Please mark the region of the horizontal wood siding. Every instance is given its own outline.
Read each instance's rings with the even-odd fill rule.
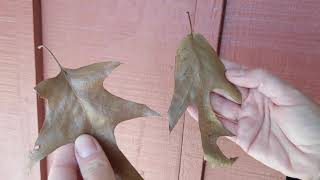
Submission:
[[[28,161],[29,151],[33,149],[33,144],[37,136],[38,129],[37,108],[37,100],[35,91],[33,89],[36,83],[35,56],[35,50],[33,14],[33,5],[32,1],[18,0],[19,1],[3,0],[0,3],[0,108],[0,160],[1,158],[0,169],[1,179],[20,180],[40,180],[40,170],[39,165],[35,166],[29,174]]]

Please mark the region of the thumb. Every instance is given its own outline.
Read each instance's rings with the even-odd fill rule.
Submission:
[[[256,69],[252,70],[244,69],[231,69],[226,71],[226,78],[233,83],[238,86],[248,88],[256,88],[259,92],[263,94],[272,100],[274,104],[281,105],[293,105],[303,103],[307,101],[307,98],[301,92],[294,88],[284,81],[278,78],[267,71],[262,69]]]
[[[81,135],[76,139],[75,144],[75,151],[77,161],[83,178],[87,180],[115,180],[115,175],[113,170],[108,159],[96,139],[89,135]]]

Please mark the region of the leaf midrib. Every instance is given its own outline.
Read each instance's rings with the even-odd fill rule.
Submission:
[[[76,92],[76,91],[73,87],[71,83],[71,81],[68,75],[68,74],[63,67],[60,67],[65,79],[66,79],[67,83],[70,87],[73,93],[77,99],[77,103],[78,101],[81,107],[84,112],[87,119],[88,120],[90,119],[88,115],[88,113],[84,107],[85,106],[81,103],[81,99]]]

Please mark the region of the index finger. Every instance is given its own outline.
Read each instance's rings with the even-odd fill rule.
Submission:
[[[245,66],[240,64],[224,59],[221,58],[221,60],[224,65],[226,70],[235,69],[244,70],[249,69]],[[240,94],[241,92],[242,99],[246,99],[246,98],[248,95],[248,89],[241,87],[237,86],[238,90],[239,88]],[[217,93],[223,96],[223,97],[227,97],[222,93],[216,92],[214,93]]]

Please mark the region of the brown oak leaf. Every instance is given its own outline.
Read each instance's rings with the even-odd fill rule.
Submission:
[[[199,119],[199,126],[201,134],[202,144],[204,155],[204,159],[213,167],[220,166],[227,166],[232,164],[236,158],[227,159],[223,154],[216,143],[219,136],[232,136],[233,134],[223,127],[223,126],[214,113],[210,101],[210,93],[213,91],[218,91],[222,92],[232,100],[238,103],[241,103],[241,95],[238,89],[225,78],[225,68],[223,64],[219,59],[217,54],[205,38],[200,34],[194,34],[192,29],[190,17],[188,12],[191,31],[181,42],[176,54],[175,75],[175,84],[173,98],[168,112],[169,126],[170,131],[173,129],[177,122],[189,105],[193,104],[193,105],[197,106]]]
[[[35,88],[40,97],[46,99],[46,114],[43,126],[36,141],[34,150],[31,153],[30,158],[31,164],[38,162],[60,146],[73,142],[80,134],[89,134],[93,136],[98,140],[109,159],[112,167],[118,179],[125,180],[139,180],[143,179],[123,154],[118,147],[116,141],[114,134],[114,130],[117,125],[123,121],[139,117],[155,116],[159,116],[159,114],[143,104],[140,104],[123,99],[112,94],[103,88],[103,80],[121,63],[117,62],[105,62],[97,63],[76,69],[68,69],[61,66],[54,56],[53,56],[62,71],[56,77],[40,82]]]

